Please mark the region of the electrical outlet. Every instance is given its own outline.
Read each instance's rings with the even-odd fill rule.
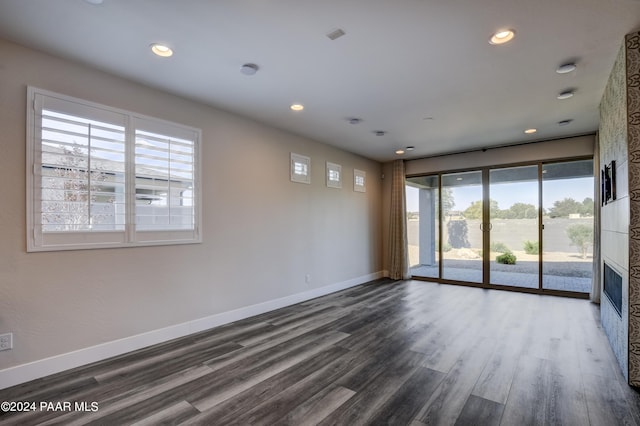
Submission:
[[[4,334],[0,334],[0,351],[9,350],[13,348],[13,337],[12,333],[6,333]]]
[[[310,274],[306,274],[305,277],[305,282],[308,284],[310,284],[312,280],[311,276]]]

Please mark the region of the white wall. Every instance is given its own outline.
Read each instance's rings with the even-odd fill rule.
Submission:
[[[381,167],[379,163],[209,107],[64,60],[0,40],[0,179],[3,183],[0,207],[0,332],[14,332],[14,350],[0,352],[0,389],[10,370],[14,381],[99,357],[136,345],[131,336],[143,334],[151,342],[212,324],[269,308],[379,276],[382,269],[381,206]],[[36,253],[26,253],[25,162],[26,85],[30,85],[87,100],[197,127],[203,129],[202,158],[203,196],[203,244],[191,245]],[[289,181],[289,155],[291,151],[312,157],[312,185],[296,184]],[[326,188],[324,176],[325,161],[342,164],[345,181],[341,190]],[[367,193],[353,192],[353,168],[367,171]],[[87,352],[88,357],[62,355],[96,346],[107,350]],[[67,360],[60,363],[41,361],[49,357]],[[129,344],[109,346],[122,338]],[[242,311],[243,307],[263,303],[257,308]],[[217,315],[241,308],[229,317]],[[311,274],[311,284],[305,283],[305,274]],[[197,322],[213,316],[217,320]],[[153,330],[174,330],[163,334]]]

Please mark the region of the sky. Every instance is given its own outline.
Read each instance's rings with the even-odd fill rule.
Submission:
[[[587,197],[594,199],[593,186],[593,177],[578,178],[543,182],[543,206],[546,210],[553,206],[553,202],[567,198],[572,198],[580,203]],[[537,182],[520,182],[518,183],[495,184],[490,187],[490,198],[497,201],[500,209],[507,209],[515,203],[526,203],[538,206]],[[456,187],[453,192],[455,204],[453,210],[463,211],[474,202],[482,199],[482,189],[480,185],[464,187]],[[407,187],[407,212],[418,212],[418,189],[411,187]]]

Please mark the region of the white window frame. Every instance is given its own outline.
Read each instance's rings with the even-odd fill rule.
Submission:
[[[201,188],[201,159],[200,150],[202,131],[199,129],[91,102],[29,86],[27,90],[27,150],[26,154],[27,168],[27,252],[86,249],[182,244],[202,243],[201,230],[202,205]],[[106,114],[124,116],[125,138],[125,219],[124,230],[102,231],[65,231],[51,232],[43,231],[40,196],[42,189],[41,127],[42,107],[41,101],[68,102],[75,109],[89,111],[102,110]],[[171,226],[150,231],[136,229],[136,219],[135,126],[137,122],[144,122],[147,129],[152,128],[167,132],[166,137],[189,137],[193,142],[193,185],[189,190],[193,191],[193,226],[188,229],[177,229]]]

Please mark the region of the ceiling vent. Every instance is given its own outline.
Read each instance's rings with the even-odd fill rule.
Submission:
[[[335,30],[327,34],[327,37],[332,40],[336,40],[337,38],[341,37],[346,34],[344,30],[338,28],[338,29]]]

